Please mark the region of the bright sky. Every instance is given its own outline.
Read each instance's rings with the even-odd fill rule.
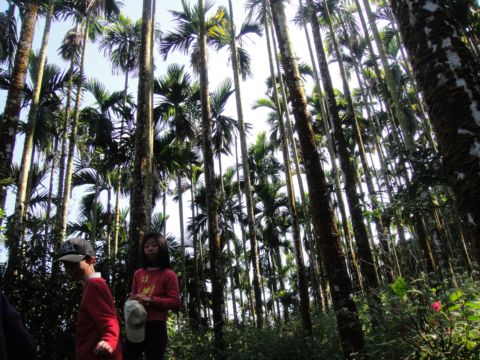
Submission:
[[[263,97],[266,89],[265,80],[269,74],[265,37],[256,39],[252,37],[246,46],[252,58],[253,77],[242,83],[243,106],[246,121],[253,125],[253,131],[248,140],[249,144],[253,142],[257,133],[263,130],[267,130],[265,123],[266,114],[264,110],[251,110],[251,106],[256,99]],[[111,91],[122,90],[124,85],[123,75],[112,75],[110,62],[99,52],[96,44],[89,43],[87,50],[86,68],[85,73],[88,78],[94,78],[101,81]],[[232,72],[228,63],[228,57],[225,51],[219,54],[212,51],[209,54],[209,69],[210,91],[214,90],[226,77],[231,77]],[[52,26],[48,52],[48,61],[67,69],[68,65],[61,60],[57,54],[58,48],[66,32],[74,25],[70,23],[55,22]],[[156,21],[163,32],[173,29],[172,15],[168,10],[181,10],[181,0],[171,0],[169,1],[157,1]],[[293,46],[298,55],[303,61],[310,63],[305,37],[302,29],[296,28],[294,24],[290,22],[290,27]],[[162,75],[169,64],[176,62],[188,65],[189,57],[173,52],[165,62],[159,55],[157,44],[156,69],[155,77]],[[167,206],[169,218],[167,222],[167,232],[179,237],[178,205],[169,199]],[[122,12],[132,19],[141,18],[142,8],[142,0],[124,0]],[[245,17],[244,1],[234,0],[233,3],[236,23],[238,28]],[[80,199],[84,190],[76,189],[73,193],[70,209],[70,218],[74,219],[76,212],[76,204]],[[40,46],[44,23],[42,18],[37,24],[33,49],[37,52]],[[15,155],[15,161],[19,162],[24,140],[20,136],[16,142]],[[227,109],[227,114],[236,117],[235,99],[231,96]],[[129,90],[136,100],[137,80],[131,78]],[[14,197],[11,193],[7,201],[7,214],[11,213],[14,203]],[[217,0],[211,14],[215,11],[216,7],[222,5],[228,8],[228,0]],[[0,109],[4,108],[6,91],[1,91],[0,96]],[[184,206],[188,215],[188,201],[191,195],[187,192],[184,196],[185,202]],[[0,10],[4,11],[7,7],[7,0],[0,0]],[[81,106],[87,106],[92,104],[93,100],[87,96]],[[233,163],[234,159],[225,159],[224,162],[227,166]],[[286,14],[291,17],[294,11],[291,5]],[[128,207],[128,199],[124,199],[121,207]],[[336,86],[340,85],[339,80],[334,75],[334,82]],[[26,119],[25,110],[21,118]],[[161,211],[160,203],[156,210]],[[292,1],[296,8],[298,2]],[[306,88],[312,88],[310,83]],[[196,0],[191,0],[192,5]],[[2,257],[0,252],[0,262]]]

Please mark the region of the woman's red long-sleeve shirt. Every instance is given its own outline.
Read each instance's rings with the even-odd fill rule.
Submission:
[[[180,294],[177,276],[175,272],[170,269],[149,268],[145,269],[141,268],[135,272],[132,287],[132,294],[142,294],[151,297],[153,301],[152,305],[147,308],[147,321],[158,320],[167,320],[167,310],[174,310],[180,308]]]

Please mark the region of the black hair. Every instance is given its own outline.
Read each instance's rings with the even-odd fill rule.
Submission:
[[[160,233],[154,232],[146,234],[141,242],[140,253],[140,260],[142,268],[155,267],[159,267],[162,269],[171,268],[169,252],[167,241],[164,235]],[[157,259],[151,261],[145,256],[144,247],[145,243],[150,239],[155,239],[159,245],[159,255]]]

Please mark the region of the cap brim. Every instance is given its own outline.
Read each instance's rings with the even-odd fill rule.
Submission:
[[[65,255],[57,259],[57,261],[78,262],[79,262],[85,259],[86,255],[74,254],[68,254],[70,255]]]
[[[128,340],[133,343],[140,343],[144,341],[145,337],[145,327],[144,327],[137,329],[133,329],[126,326],[126,335]]]

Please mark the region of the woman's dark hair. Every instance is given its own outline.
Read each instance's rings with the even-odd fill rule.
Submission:
[[[168,246],[167,241],[164,235],[156,232],[152,232],[145,235],[141,243],[140,256],[140,260],[142,268],[153,267],[159,267],[162,269],[171,268]],[[152,239],[154,239],[158,242],[159,248],[159,254],[158,258],[151,262],[145,255],[144,250],[144,246],[147,241]]]

